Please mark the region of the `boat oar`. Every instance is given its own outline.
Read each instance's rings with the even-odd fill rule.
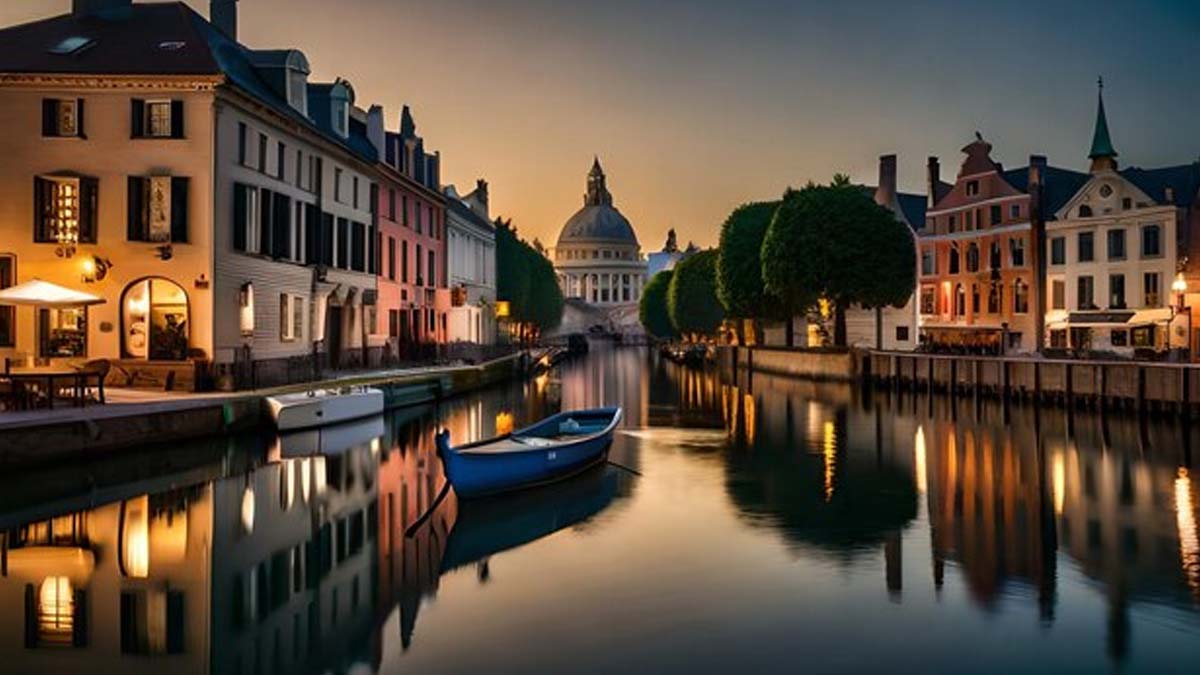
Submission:
[[[416,521],[405,530],[405,538],[411,538],[416,531],[429,519],[448,493],[451,486],[449,481],[447,480],[442,489],[430,506]]]

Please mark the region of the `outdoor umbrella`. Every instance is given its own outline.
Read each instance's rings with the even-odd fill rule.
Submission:
[[[29,281],[4,289],[0,291],[0,304],[9,305],[26,305],[61,308],[87,306],[105,303],[106,299],[87,293],[71,289],[35,278]]]

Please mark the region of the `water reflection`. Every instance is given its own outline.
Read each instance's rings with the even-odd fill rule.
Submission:
[[[1192,429],[1155,421],[891,392],[862,392],[848,385],[680,369],[644,349],[599,349],[543,378],[350,425],[276,439],[234,438],[139,452],[81,466],[48,468],[0,478],[0,659],[15,672],[47,671],[224,673],[566,671],[599,672],[791,672],[798,652],[815,671],[868,670],[883,652],[896,671],[1098,670],[1115,661],[1131,672],[1164,672],[1200,657],[1200,540]],[[624,404],[627,418],[609,456],[617,463],[535,492],[460,504],[448,487],[432,441],[435,429],[445,425],[456,439],[475,441],[568,407]]]

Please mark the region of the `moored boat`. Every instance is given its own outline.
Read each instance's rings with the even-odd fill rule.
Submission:
[[[438,450],[443,459],[447,476],[459,498],[469,498],[504,492],[554,481],[573,475],[606,459],[614,431],[622,416],[622,410],[617,407],[562,412],[523,429],[499,437],[454,447],[450,446],[449,432],[444,430],[437,436]]]
[[[347,421],[381,413],[384,408],[384,396],[381,390],[369,387],[345,387],[336,389],[318,389],[302,392],[269,396],[265,398],[266,404],[278,430],[285,431],[309,428]]]

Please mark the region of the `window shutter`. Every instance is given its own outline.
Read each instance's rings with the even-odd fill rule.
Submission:
[[[189,177],[172,177],[171,182],[171,242],[176,243],[188,243],[188,211],[189,201],[188,197],[189,183]]]
[[[98,179],[90,177],[82,177],[80,181],[79,230],[79,241],[83,243],[96,243],[98,238],[97,224],[98,214]]]
[[[273,258],[290,258],[291,252],[291,229],[290,225],[291,207],[291,200],[286,194],[274,193],[273,224],[273,237],[274,247]]]
[[[349,221],[344,218],[337,218],[337,263],[340,268],[348,270],[351,268],[350,253],[350,230]]]
[[[88,618],[87,595],[85,591],[80,589],[74,591],[73,598],[74,602],[73,613],[73,646],[78,647],[85,647],[88,643]]]
[[[80,98],[76,100],[76,120],[77,136],[81,138],[86,138],[85,125],[85,116],[84,99]]]
[[[234,183],[234,210],[232,223],[233,231],[233,245],[235,250],[242,251],[247,251],[247,213],[248,189],[246,185]]]
[[[184,108],[182,100],[171,100],[171,138],[178,139],[184,138]]]
[[[136,98],[131,100],[131,138],[140,138],[144,137],[145,127],[145,100]]]
[[[34,202],[35,206],[33,215],[34,219],[34,241],[39,243],[52,241],[48,228],[48,214],[50,207],[51,181],[35,176]]]
[[[127,241],[146,241],[146,215],[145,208],[146,178],[138,176],[129,176],[128,181],[128,188],[127,209],[128,213],[127,228]]]
[[[315,264],[320,262],[321,248],[321,231],[320,222],[321,214],[315,204],[305,204],[305,217],[306,243],[305,262],[309,264]]]
[[[185,642],[185,597],[182,591],[175,590],[167,592],[166,623],[166,649],[168,654],[179,654],[184,652]]]
[[[43,137],[57,137],[57,100],[53,99],[42,99],[42,133]]]
[[[322,229],[321,238],[322,253],[320,262],[324,265],[332,267],[334,255],[334,218],[332,214],[328,213],[322,213],[321,228]]]
[[[259,188],[259,224],[260,240],[258,252],[265,255],[274,255],[273,234],[274,234],[273,221],[271,214],[274,205],[272,192],[268,190]]]

